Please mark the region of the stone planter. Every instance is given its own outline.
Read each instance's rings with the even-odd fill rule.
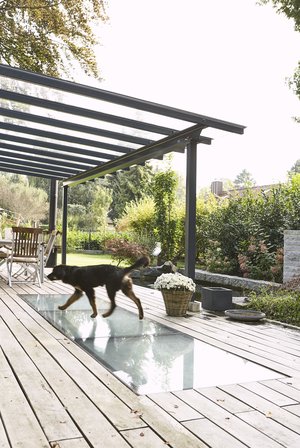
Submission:
[[[220,287],[201,287],[202,304],[202,308],[206,310],[217,311],[224,311],[228,309],[232,308],[232,290],[226,288]]]

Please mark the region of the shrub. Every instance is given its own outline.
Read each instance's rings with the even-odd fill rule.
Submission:
[[[103,234],[102,232],[91,232],[75,230],[68,230],[67,237],[67,251],[78,250],[103,250],[105,246],[105,240],[112,237],[112,233],[107,233]]]
[[[121,218],[117,222],[116,227],[118,231],[134,231],[139,234],[144,232],[144,229],[154,229],[155,217],[154,201],[151,197],[147,196],[137,201],[132,201],[126,205],[123,213]]]
[[[289,324],[300,326],[300,291],[287,291],[283,290],[276,292],[266,290],[258,294],[251,291],[249,298],[249,302],[246,307],[249,309],[259,310],[265,313],[267,318]]]
[[[119,238],[114,238],[106,241],[106,249],[110,251],[113,259],[117,262],[117,265],[124,261],[131,263],[135,263],[136,259],[143,255],[148,255],[148,252],[146,248],[140,244],[133,242],[131,242],[125,239]]]
[[[273,248],[263,240],[251,236],[249,242],[245,242],[247,247],[238,254],[238,259],[240,270],[243,276],[254,279],[263,279],[269,281],[282,282],[283,254],[283,248],[278,248],[275,253]]]

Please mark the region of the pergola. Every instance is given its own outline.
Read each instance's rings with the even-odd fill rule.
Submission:
[[[196,201],[197,149],[198,144],[211,144],[212,138],[200,134],[204,129],[211,128],[243,135],[245,126],[120,94],[93,87],[43,75],[0,64],[0,78],[1,82],[0,97],[0,153],[1,171],[40,177],[49,179],[51,185],[49,226],[52,231],[56,225],[57,192],[59,179],[63,182],[63,205],[62,262],[66,263],[67,216],[68,188],[120,170],[125,170],[134,165],[142,164],[152,159],[161,159],[167,153],[175,151],[180,152],[186,151],[186,195],[185,252],[186,256],[185,271],[186,275],[195,278],[196,237]]]

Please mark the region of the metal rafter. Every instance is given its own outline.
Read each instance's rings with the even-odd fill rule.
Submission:
[[[66,129],[91,135],[95,135],[112,139],[119,141],[124,141],[140,145],[147,145],[153,142],[153,140],[133,135],[108,130],[76,123],[60,120],[54,118],[37,115],[30,113],[24,112],[17,110],[0,107],[0,115],[32,123],[37,123],[57,128]]]
[[[0,75],[6,76],[23,81],[68,92],[109,102],[137,109],[186,121],[193,123],[197,123],[201,124],[205,127],[210,127],[240,134],[243,134],[245,126],[240,125],[183,110],[136,98],[131,97],[89,86],[74,83],[70,81],[54,78],[27,71],[24,74],[23,70],[0,64]]]
[[[82,138],[60,133],[51,132],[35,128],[20,125],[16,125],[11,123],[5,122],[0,122],[0,129],[8,130],[13,132],[22,133],[38,136],[44,138],[52,139],[60,141],[73,143],[82,145],[89,146],[106,149],[117,152],[124,153],[128,153],[136,148],[132,148],[119,145],[114,145],[99,141]],[[100,151],[98,155],[102,154]]]
[[[83,169],[89,169],[93,166],[97,165],[98,166],[104,163],[97,160],[86,160],[86,157],[82,157],[75,155],[68,155],[66,160],[66,154],[56,151],[50,151],[41,149],[25,147],[18,145],[11,144],[7,144],[3,142],[0,142],[0,149],[4,149],[6,150],[19,152],[24,154],[24,158],[28,153],[30,154],[39,156],[44,157],[44,161],[47,166],[47,160],[59,160],[61,164],[65,165],[67,163],[71,161],[74,162],[78,162],[79,166]],[[18,155],[15,156],[18,157]]]
[[[194,252],[189,249],[195,244],[196,220],[195,212],[196,190],[196,155],[198,143],[211,144],[211,138],[200,135],[203,129],[211,128],[243,135],[245,126],[148,101],[111,92],[101,89],[43,75],[0,64],[0,76],[53,89],[77,95],[79,104],[82,97],[102,100],[101,109],[107,103],[111,103],[135,110],[139,110],[155,114],[157,123],[161,123],[161,117],[168,117],[181,120],[181,124],[176,124],[176,129],[129,118],[126,109],[122,109],[122,114],[116,115],[63,103],[4,89],[0,89],[0,98],[4,99],[0,109],[0,115],[30,123],[31,127],[26,128],[21,124],[2,124],[2,128],[7,134],[0,134],[1,139],[30,146],[22,146],[0,142],[0,159],[2,171],[12,172],[51,179],[52,181],[62,179],[64,187],[62,261],[66,262],[67,220],[67,194],[68,186],[85,182],[121,169],[126,169],[135,164],[142,164],[151,159],[163,158],[164,154],[173,151],[184,151],[187,145],[187,192],[186,203],[188,204],[186,232],[186,248],[187,260],[186,271],[192,278],[195,271]],[[17,103],[42,108],[42,114],[15,110]],[[112,129],[103,129],[102,121],[113,125],[126,126],[126,133],[116,132]],[[48,109],[53,114],[57,112],[68,113],[69,117],[64,120],[45,116]],[[41,138],[49,138],[57,143],[17,136],[16,133],[33,134]],[[57,128],[61,133],[46,130],[35,129],[32,123],[36,123]],[[61,137],[65,129],[85,133],[89,138],[76,135]],[[111,138],[113,143],[93,142],[93,135]],[[129,148],[119,144],[123,141],[143,146],[137,149]],[[98,121],[99,125],[87,126],[85,121],[87,117]],[[79,143],[84,145],[84,149],[58,144],[63,141],[73,145]],[[143,130],[157,135],[157,140],[140,134]],[[119,154],[113,157],[102,150],[114,150]],[[14,156],[6,156],[7,151],[18,151]],[[74,116],[82,118],[79,124],[73,118]],[[88,169],[85,167],[94,162],[96,166]],[[3,107],[6,100],[11,101],[7,108]],[[35,147],[37,146],[47,147],[47,151]],[[79,167],[69,165],[79,161]],[[74,175],[74,170],[85,170]],[[87,147],[97,147],[98,151],[92,150]],[[30,156],[26,161],[25,153]],[[95,160],[89,159],[95,156]]]

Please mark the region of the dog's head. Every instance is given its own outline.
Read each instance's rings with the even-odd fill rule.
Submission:
[[[48,279],[52,281],[59,280],[63,280],[66,275],[67,271],[67,267],[64,265],[58,265],[54,267],[52,272],[48,275],[47,276]]]

